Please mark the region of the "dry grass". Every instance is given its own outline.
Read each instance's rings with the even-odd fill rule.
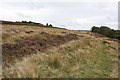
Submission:
[[[3,43],[8,42],[12,43],[13,42],[17,42],[15,41],[21,40],[25,38],[30,36],[34,36],[42,32],[46,32],[46,33],[54,35],[64,35],[72,33],[77,34],[81,36],[83,36],[83,35],[87,37],[90,36],[88,37],[92,37],[89,35],[93,35],[93,33],[88,32],[86,32],[90,34],[88,34],[87,35],[85,31],[80,31],[66,30],[62,29],[52,28],[38,27],[34,26],[20,25],[21,26],[17,25],[11,25],[3,24],[2,27],[2,35],[3,39],[2,37]],[[29,32],[32,31],[31,33],[27,33],[25,32]]]
[[[107,51],[107,45],[102,43],[103,40],[94,40],[94,38],[88,39],[91,41],[87,42],[88,40],[85,38],[84,38],[78,40],[74,40],[67,43],[58,47],[55,47],[48,50],[44,53],[42,53],[38,52],[38,54],[30,56],[29,56],[21,61],[17,61],[17,63],[10,68],[3,70],[3,77],[26,78],[47,78],[45,77],[54,78],[117,78],[118,76],[117,70],[118,68],[118,62],[114,60],[118,60],[117,57],[117,50],[111,51],[112,52]],[[115,55],[114,57],[111,55],[109,54],[113,54]],[[114,44],[110,44],[108,45],[112,45]],[[92,47],[90,46],[91,44],[92,46]],[[113,43],[116,44],[118,43]]]
[[[51,47],[51,48],[46,50],[44,53],[40,52],[39,52],[36,54],[30,55],[26,57],[23,58],[21,62],[21,60],[16,60],[16,64],[15,62],[13,66],[12,64],[11,67],[3,69],[3,73],[2,77],[5,78],[118,78],[118,43],[113,41],[109,41],[104,38],[95,37],[93,33],[90,32],[80,31],[65,30],[52,28],[47,28],[31,26],[5,25],[3,25],[3,42],[16,42],[16,40],[22,40],[22,39],[30,36],[34,36],[39,33],[44,32],[51,34],[58,35],[64,35],[69,33],[73,33],[79,35],[79,40],[74,40],[61,45],[56,47]],[[33,31],[33,33],[27,34],[26,31]],[[106,41],[109,43],[104,43],[102,42]]]
[[[49,28],[40,27],[32,26],[26,26],[20,25],[22,26],[14,25],[8,25],[4,24],[6,25],[2,25],[3,31],[2,29],[3,34],[2,32],[3,36],[2,35],[3,39],[3,43],[6,42],[16,42],[16,40],[21,40],[25,38],[30,36],[34,36],[42,32],[45,32],[50,34],[59,35],[64,35],[68,33],[72,33],[68,30],[61,29]],[[33,32],[30,33],[26,33],[30,31],[31,31]]]

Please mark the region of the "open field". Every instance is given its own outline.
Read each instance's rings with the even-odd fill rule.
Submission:
[[[38,27],[34,26],[22,25],[11,25],[3,24],[2,29],[3,52],[3,68],[2,77],[5,78],[118,78],[118,41],[116,40],[111,39],[98,34],[95,34],[91,32],[81,31],[70,30],[53,28]],[[19,51],[23,51],[24,52],[19,52]]]

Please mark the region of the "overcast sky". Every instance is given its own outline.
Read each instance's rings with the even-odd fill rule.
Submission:
[[[43,24],[50,23],[54,26],[56,26],[69,29],[80,30],[90,30],[92,26],[107,26],[114,29],[118,29],[118,0],[0,0],[0,20],[15,21],[22,21],[22,20],[38,22],[43,23]]]

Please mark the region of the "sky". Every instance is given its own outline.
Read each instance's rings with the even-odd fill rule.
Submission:
[[[118,1],[120,0],[0,0],[0,20],[13,21],[21,21],[23,20],[37,22],[44,24],[49,23],[56,27],[59,27],[74,30],[90,30],[92,26],[99,26],[97,27],[103,26],[107,26],[113,29],[118,29]]]

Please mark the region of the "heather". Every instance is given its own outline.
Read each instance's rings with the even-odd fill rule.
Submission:
[[[62,29],[58,28],[48,27],[42,27],[26,25],[21,25],[3,24],[2,29],[3,27],[2,38],[3,42],[2,46],[3,50],[3,62],[2,69],[3,67],[2,73],[2,77],[5,78],[118,78],[118,65],[119,59],[118,61],[118,56],[120,56],[118,53],[118,45],[119,41],[120,40],[107,37],[102,34],[90,32],[73,30]],[[49,26],[49,24],[46,25]]]
[[[4,64],[10,63],[10,62],[14,61],[15,58],[17,58],[17,59],[24,56],[32,54],[34,54],[38,51],[41,51],[42,52],[46,50],[46,48],[49,48],[53,46],[57,46],[61,44],[65,43],[69,41],[78,39],[77,35],[75,34],[68,34],[64,36],[58,35],[50,35],[44,32],[40,33],[41,34],[34,36],[36,37],[29,37],[24,40],[14,43],[5,43],[2,45],[3,51],[3,60]]]

